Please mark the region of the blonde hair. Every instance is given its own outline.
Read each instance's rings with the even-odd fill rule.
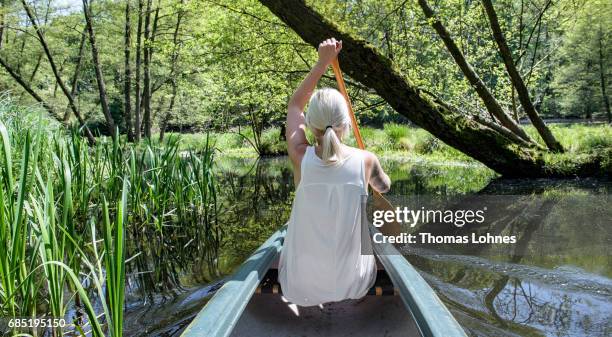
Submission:
[[[334,163],[342,159],[341,146],[341,138],[350,126],[350,119],[348,113],[348,107],[344,97],[339,91],[331,88],[324,88],[316,90],[310,99],[305,118],[307,127],[317,136],[317,140],[322,147],[322,160],[328,163]]]

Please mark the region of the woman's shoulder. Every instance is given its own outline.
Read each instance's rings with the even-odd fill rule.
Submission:
[[[346,146],[347,148],[347,152],[348,150],[351,155],[356,155],[363,159],[366,164],[367,165],[371,165],[375,162],[376,162],[377,158],[375,154],[371,152],[366,150],[348,146]]]

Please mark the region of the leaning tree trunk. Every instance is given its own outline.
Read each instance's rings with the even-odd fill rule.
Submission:
[[[392,62],[365,41],[354,37],[326,19],[302,0],[258,0],[289,26],[309,44],[316,46],[324,39],[332,37],[343,41],[343,50],[339,57],[340,63],[350,76],[376,91],[395,110],[449,145],[480,161],[489,167],[505,176],[541,177],[550,176],[594,175],[601,172],[605,154],[592,156],[587,159],[574,161],[569,168],[547,163],[541,150],[523,147],[515,141],[488,127],[477,122],[417,87],[399,72]]]
[[[87,27],[89,38],[92,55],[92,58],[96,76],[99,92],[100,102],[102,107],[102,111],[105,117],[110,134],[114,138],[116,135],[115,123],[109,109],[105,84],[99,61],[99,55],[96,42],[95,35],[91,18],[91,9],[88,0],[83,0],[83,9]]]
[[[427,18],[433,20],[431,24],[438,34],[444,43],[447,49],[461,70],[483,102],[487,110],[500,121],[502,125],[523,139],[528,142],[533,142],[524,130],[516,123],[512,120],[504,110],[501,105],[489,90],[470,64],[465,58],[463,54],[452,38],[445,26],[436,17],[434,12],[429,5],[426,0],[419,0],[418,2],[424,13]]]
[[[95,144],[95,139],[90,131],[76,106],[75,102],[68,89],[61,78],[60,73],[58,69],[42,32],[31,9],[25,0],[20,0],[25,10],[30,22],[35,30],[39,40],[42,46],[57,83],[68,100],[71,109],[76,117],[88,140],[89,144]]]
[[[490,0],[483,0],[482,2],[488,17],[493,34],[513,86],[516,88],[519,100],[525,112],[528,116],[536,129],[548,147],[551,151],[563,152],[563,147],[555,138],[550,130],[541,118],[535,108],[529,96],[528,90],[514,63],[511,52],[508,46],[498,21],[497,15]]]

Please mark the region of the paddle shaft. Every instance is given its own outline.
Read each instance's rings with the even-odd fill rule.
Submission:
[[[356,118],[354,112],[351,101],[348,95],[342,73],[339,64],[338,59],[335,57],[331,64],[337,83],[339,90],[342,94],[347,102],[349,113],[351,119],[352,127],[357,144],[360,149],[366,149],[362,139]]]
[[[362,139],[352,104],[347,92],[346,87],[340,67],[337,57],[331,63],[332,67],[337,83],[339,90],[346,100],[352,125],[353,132],[358,146],[361,150],[366,149]],[[374,195],[381,196],[379,192],[373,189]]]

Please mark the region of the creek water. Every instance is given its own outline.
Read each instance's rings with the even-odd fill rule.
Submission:
[[[563,222],[567,214],[586,209],[588,205],[578,205],[573,209],[566,204],[553,202],[547,206],[544,218],[511,228],[519,238],[523,251],[515,254],[494,256],[490,254],[406,254],[407,258],[436,291],[468,334],[475,336],[612,336],[612,259],[608,251],[612,241],[610,218],[577,223]],[[255,159],[220,158],[217,165],[219,217],[215,238],[181,237],[167,238],[167,247],[180,247],[171,253],[147,252],[146,238],[141,238],[143,254],[139,256],[140,263],[129,262],[128,302],[125,336],[176,336],[185,328],[218,287],[267,237],[283,225],[289,217],[294,188],[291,169],[287,158]],[[497,178],[491,170],[478,164],[417,162],[383,158],[383,165],[393,181],[391,195],[468,195],[485,194],[508,195],[554,195],[561,199],[567,196],[581,196],[609,200],[612,183],[609,179],[537,180],[509,180]],[[554,240],[567,240],[570,250],[530,254]],[[150,274],[161,275],[164,282],[147,282],[145,276]]]

